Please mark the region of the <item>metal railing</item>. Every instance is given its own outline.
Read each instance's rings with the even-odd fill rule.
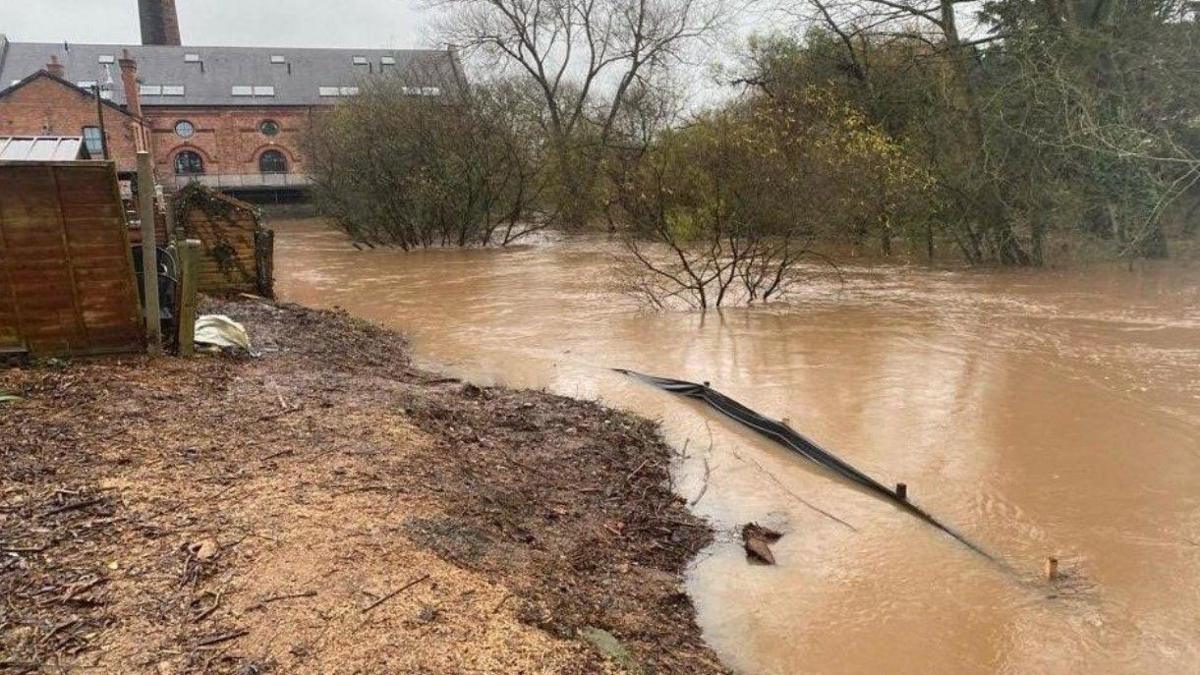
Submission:
[[[207,174],[177,175],[171,176],[168,180],[173,187],[177,189],[194,182],[216,189],[238,188],[243,189],[268,189],[288,187],[305,187],[312,184],[312,179],[304,174],[282,173],[260,173],[256,174]]]

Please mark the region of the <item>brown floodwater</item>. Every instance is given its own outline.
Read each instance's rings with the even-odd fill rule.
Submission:
[[[686,454],[677,465],[676,487],[718,530],[718,540],[695,561],[687,581],[705,636],[726,662],[740,672],[1134,673],[1200,672],[1200,268],[1180,264],[1035,272],[943,271],[903,267],[847,267],[843,282],[814,267],[804,291],[785,305],[707,313],[648,313],[610,290],[607,280],[614,245],[601,238],[558,241],[505,250],[359,251],[317,221],[276,222],[278,288],[281,298],[317,306],[338,306],[406,332],[421,364],[476,381],[539,388],[599,400],[661,420],[668,439]],[[610,366],[702,381],[803,432],[885,483],[907,482],[911,498],[1002,559],[992,563],[917,520],[689,402],[616,375]],[[735,531],[746,521],[759,521],[787,533],[774,547],[777,567],[748,564]],[[1044,559],[1057,555],[1068,578],[1051,586],[1040,579]],[[819,513],[818,507],[849,523],[850,528]]]

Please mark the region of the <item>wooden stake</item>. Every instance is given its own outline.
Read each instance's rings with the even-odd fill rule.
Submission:
[[[1059,577],[1058,566],[1059,560],[1055,557],[1049,557],[1046,559],[1045,570],[1046,577],[1048,581],[1054,581]]]
[[[158,270],[156,248],[155,213],[155,194],[152,164],[150,154],[145,151],[137,152],[140,225],[142,241],[142,266],[143,270],[144,310],[148,347],[148,352],[152,355],[160,355],[162,351],[160,312],[158,292]]]
[[[195,239],[188,239],[179,246],[180,270],[180,288],[178,314],[178,350],[180,356],[190,356],[194,354],[194,328],[196,316],[198,273],[202,243]]]
[[[907,501],[907,487],[906,483],[897,483],[895,491],[898,498],[903,501]]]

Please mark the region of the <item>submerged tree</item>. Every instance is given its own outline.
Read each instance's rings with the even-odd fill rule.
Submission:
[[[388,78],[367,85],[360,95],[315,120],[306,143],[318,208],[356,240],[370,244],[395,245],[407,250],[420,247],[506,245],[545,227],[548,221],[539,210],[540,193],[544,189],[542,148],[530,141],[527,92],[510,82],[460,89],[435,97],[405,84],[400,78]]]
[[[701,309],[744,303],[768,302],[784,296],[796,279],[799,262],[809,257],[826,260],[813,246],[815,241],[828,240],[857,222],[883,222],[899,217],[905,201],[920,194],[924,183],[921,174],[904,160],[892,142],[853,111],[815,91],[786,103],[760,101],[701,118],[685,128],[663,132],[624,176],[617,188],[622,240],[632,262],[621,278],[624,289],[659,307],[677,302]]]

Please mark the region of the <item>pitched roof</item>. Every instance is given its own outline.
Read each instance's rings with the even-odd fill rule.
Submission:
[[[92,88],[79,86],[79,84],[54,75],[43,69],[31,73],[24,78],[10,83],[0,81],[0,98],[40,78],[45,78],[80,94],[94,99],[95,94]],[[114,102],[111,96],[105,97],[102,92],[101,103],[121,114],[136,119],[127,109]]]
[[[142,85],[141,103],[143,107],[202,105],[236,106],[291,105],[329,105],[339,100],[337,95],[346,95],[365,78],[393,73],[415,87],[436,87],[444,91],[461,80],[461,68],[453,52],[438,50],[408,50],[168,46],[5,42],[0,38],[0,87],[6,87],[45,67],[53,55],[64,66],[67,79],[76,83],[91,83],[112,77],[113,102],[125,103],[118,62],[126,49],[137,63],[138,78]]]

